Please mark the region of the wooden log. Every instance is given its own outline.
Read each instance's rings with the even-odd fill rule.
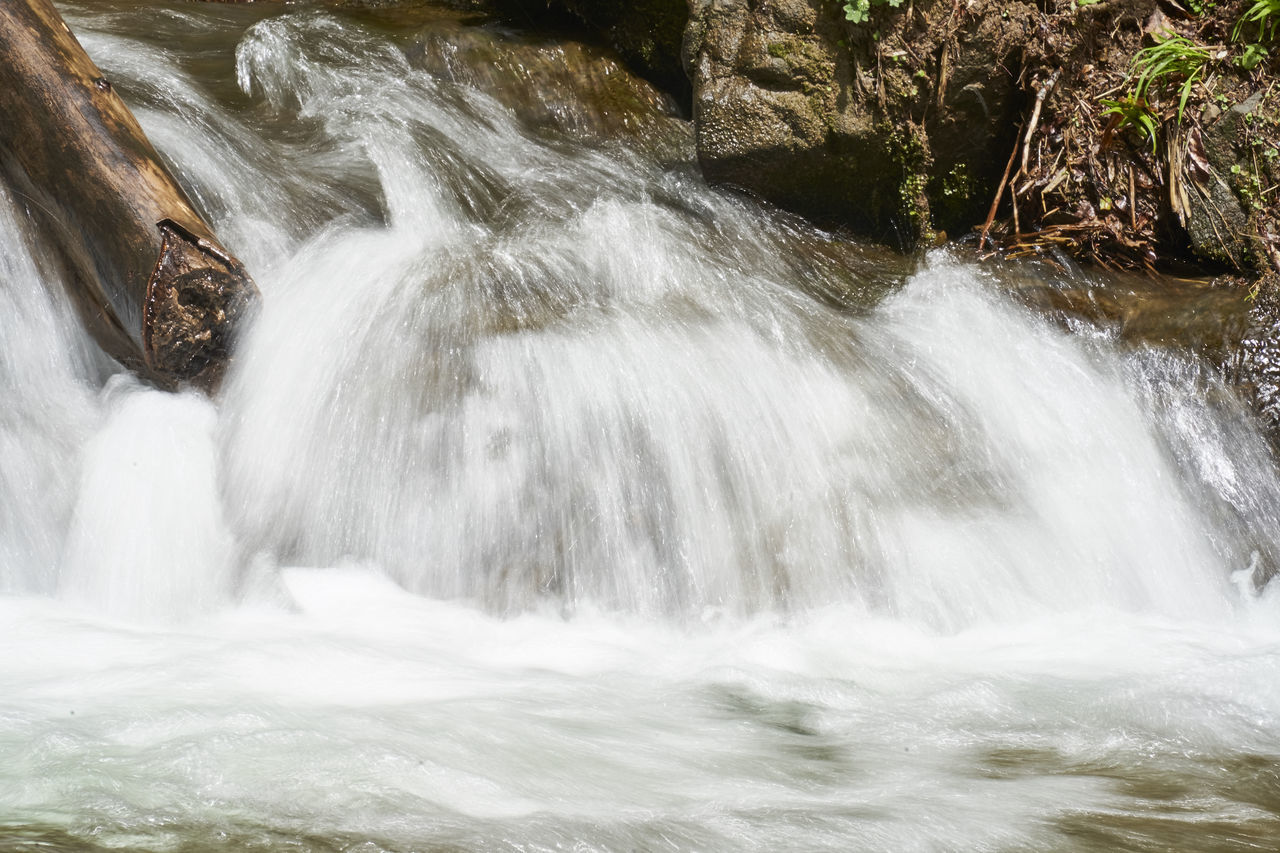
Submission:
[[[164,165],[125,104],[85,52],[49,0],[0,0],[0,168],[15,196],[43,228],[65,265],[70,294],[90,332],[107,353],[154,383],[171,389],[188,383],[212,391],[221,379],[239,326],[254,309],[260,294],[240,262],[223,248]]]

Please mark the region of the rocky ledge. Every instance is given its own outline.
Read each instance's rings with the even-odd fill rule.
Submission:
[[[637,0],[627,3],[549,0],[601,34],[643,74],[667,87],[691,108],[699,162],[706,177],[835,227],[906,249],[950,238],[1005,257],[1075,258],[1108,268],[1219,274],[1218,286],[1240,288],[1254,304],[1248,348],[1233,351],[1228,367],[1239,383],[1257,392],[1257,405],[1280,435],[1280,384],[1272,375],[1280,361],[1280,124],[1280,94],[1272,85],[1280,51],[1280,0],[1243,0],[1219,4],[1190,0],[687,0]],[[548,0],[501,0],[509,7],[546,11]]]

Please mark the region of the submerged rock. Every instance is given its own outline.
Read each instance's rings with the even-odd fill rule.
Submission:
[[[672,97],[628,69],[610,50],[568,38],[549,38],[492,27],[461,26],[435,21],[416,35],[406,53],[411,63],[449,81],[475,87],[513,111],[527,127],[537,132],[563,135],[580,142],[600,143],[621,138],[665,161],[691,161],[693,156],[692,130]]]
[[[497,7],[510,9],[522,17],[535,18],[546,17],[548,7],[558,8],[603,36],[609,45],[621,55],[628,64],[685,103],[688,99],[689,84],[681,69],[680,53],[688,12],[686,0],[494,0]]]
[[[1226,365],[1229,379],[1237,384],[1251,402],[1273,444],[1280,447],[1280,276],[1269,274],[1256,287],[1246,328],[1237,346],[1233,348]]]

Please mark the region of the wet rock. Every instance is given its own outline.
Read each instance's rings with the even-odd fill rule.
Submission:
[[[1130,273],[1074,270],[1068,275],[1046,275],[1035,265],[1021,265],[995,266],[998,275],[1025,304],[1069,328],[1077,318],[1113,331],[1118,342],[1126,346],[1180,350],[1195,353],[1211,364],[1224,365],[1237,352],[1250,324],[1250,305],[1245,292],[1231,281],[1211,278],[1179,279]]]
[[[1008,151],[1021,102],[1015,49],[1034,31],[1036,10],[1031,4],[1012,3],[993,14],[972,14],[950,3],[924,3],[900,10],[880,9],[875,25],[844,22],[840,5],[826,0],[693,0],[683,59],[694,88],[694,110],[699,160],[708,179],[735,185],[783,206],[906,245],[932,238],[935,228],[971,226],[989,199]]]
[[[1228,378],[1241,389],[1259,416],[1274,446],[1280,447],[1280,275],[1269,273],[1256,283],[1247,328],[1238,345],[1231,351],[1226,366]]]
[[[450,26],[439,20],[423,30],[413,40],[406,52],[411,63],[447,80],[478,88],[513,111],[532,131],[563,135],[587,143],[622,139],[666,161],[689,161],[693,155],[692,129],[671,97],[629,70],[609,50],[566,38],[544,39],[538,36],[485,27]]]
[[[744,188],[783,206],[824,217],[862,219],[865,225],[877,225],[879,218],[864,204],[895,192],[889,149],[881,143],[874,118],[860,110],[840,111],[839,96],[850,88],[854,70],[837,48],[839,32],[834,20],[820,12],[820,4],[794,0],[752,9],[747,2],[700,0],[694,4],[686,45],[685,62],[694,86],[694,116],[699,160],[707,179]]]
[[[545,17],[548,6],[559,8],[605,38],[606,42],[618,52],[629,65],[683,102],[688,100],[689,84],[681,69],[680,52],[688,11],[686,0],[498,0],[497,5],[514,10],[523,18],[534,19]]]
[[[1206,121],[1200,135],[1203,162],[1208,167],[1195,183],[1195,191],[1189,194],[1189,212],[1185,226],[1194,253],[1200,258],[1238,270],[1248,270],[1266,262],[1250,216],[1226,179],[1234,172],[1239,174],[1247,165],[1247,160],[1237,148],[1237,140],[1241,137],[1247,118],[1258,108],[1262,92],[1249,99],[1217,114],[1211,121]]]

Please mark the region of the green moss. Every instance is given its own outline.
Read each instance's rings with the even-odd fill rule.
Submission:
[[[962,222],[968,218],[973,205],[978,183],[967,163],[962,162],[954,165],[937,181],[931,196],[934,207],[944,226],[949,227],[948,223]]]
[[[1239,164],[1235,164],[1230,167],[1231,183],[1237,195],[1242,201],[1249,212],[1257,212],[1263,208],[1262,197],[1263,190],[1260,178],[1256,173],[1244,168]]]
[[[820,44],[810,39],[790,37],[783,37],[769,43],[766,50],[769,55],[782,61],[786,66],[788,77],[798,81],[806,92],[810,92],[827,88],[834,75],[834,66],[833,59]]]
[[[914,241],[932,241],[935,236],[927,190],[929,182],[928,174],[932,159],[927,148],[927,140],[923,129],[913,124],[908,124],[904,128],[896,127],[889,128],[885,136],[890,160],[900,169],[900,177],[897,183],[895,204],[898,218],[907,227]]]

